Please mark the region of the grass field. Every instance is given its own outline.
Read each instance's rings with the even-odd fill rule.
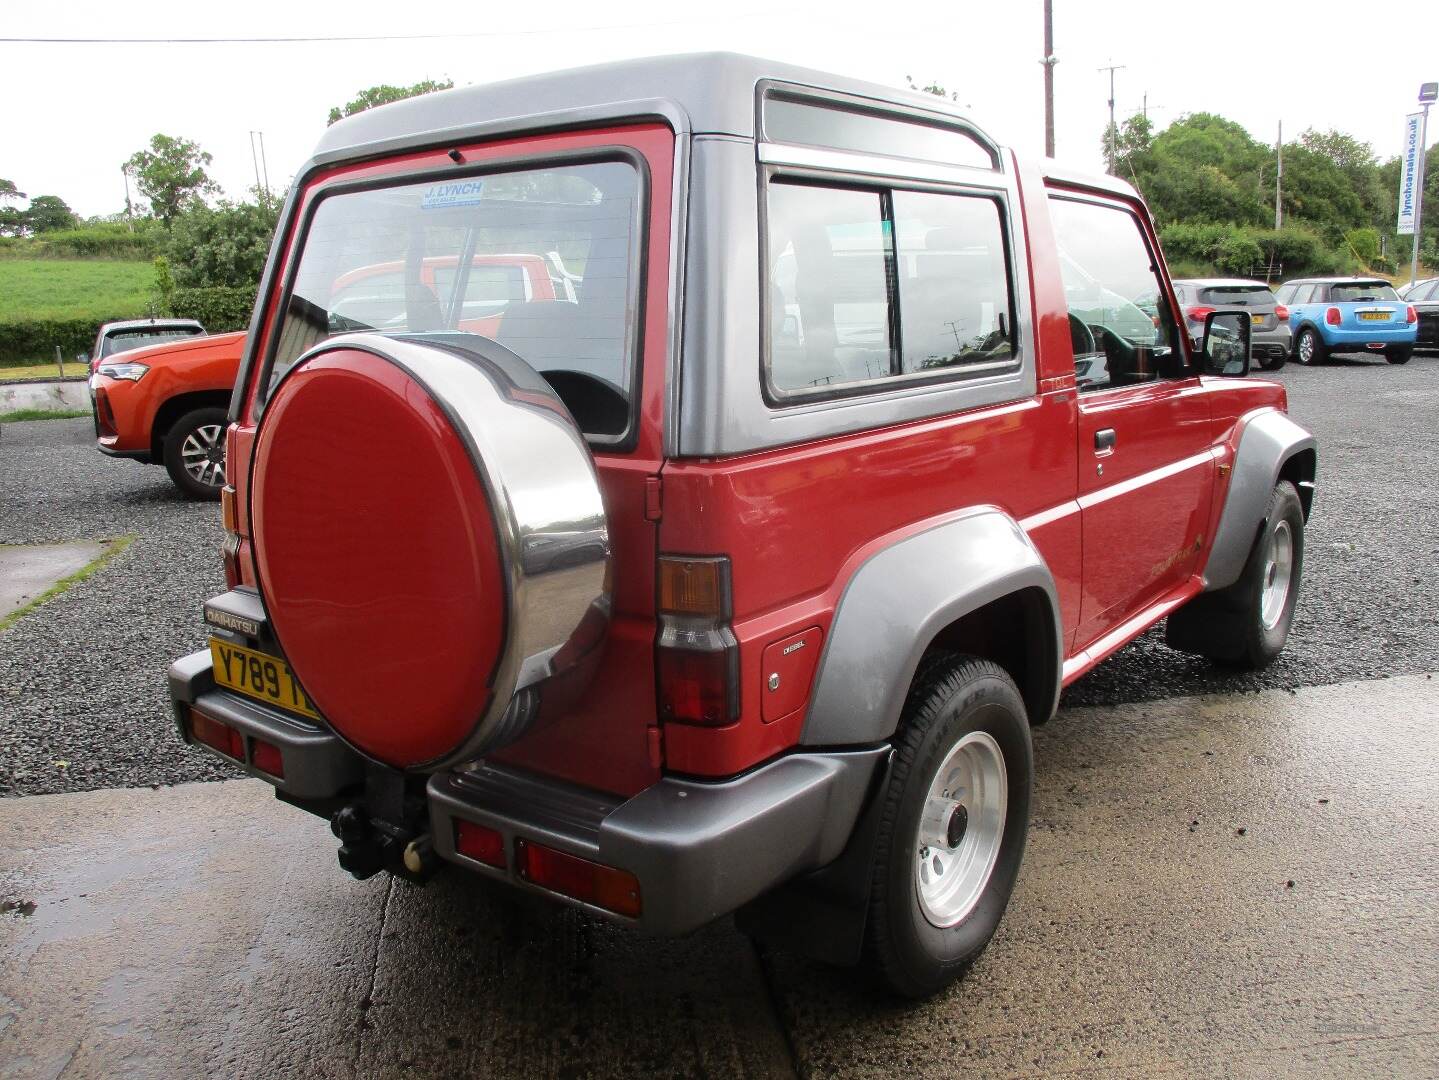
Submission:
[[[54,379],[58,376],[58,368],[53,362],[21,366],[0,366],[0,381],[17,379],[30,381]],[[88,374],[88,369],[86,365],[74,362],[65,362],[64,373],[67,377],[79,377]]]
[[[0,323],[26,318],[71,318],[93,313],[99,318],[144,315],[154,280],[152,265],[143,262],[79,259],[8,259],[0,259]]]

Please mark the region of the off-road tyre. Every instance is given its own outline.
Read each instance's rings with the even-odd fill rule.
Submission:
[[[1251,670],[1265,667],[1279,655],[1287,640],[1297,601],[1303,563],[1304,519],[1302,504],[1294,485],[1284,479],[1273,488],[1264,523],[1237,582],[1226,588],[1198,596],[1168,618],[1165,637],[1170,647],[1202,655],[1226,666]],[[1281,541],[1275,538],[1288,532],[1289,570],[1281,601],[1266,614],[1265,599],[1272,574],[1281,572],[1273,560]]]
[[[992,661],[942,653],[923,662],[902,713],[888,785],[883,793],[872,874],[863,963],[879,984],[893,994],[916,999],[930,996],[964,974],[989,943],[1007,906],[1022,859],[1029,820],[1033,765],[1029,725],[1022,697],[1009,674]],[[976,900],[954,925],[936,926],[921,905],[917,875],[921,816],[940,768],[967,736],[973,735],[1002,755],[1004,814],[996,856]]]
[[[225,481],[223,458],[224,434],[228,421],[226,409],[212,406],[193,410],[181,416],[171,427],[162,440],[162,459],[170,478],[188,500],[218,500]]]
[[[1258,365],[1261,370],[1268,372],[1278,371],[1286,365],[1287,358],[1284,354],[1276,357],[1267,357],[1261,360]]]
[[[1388,349],[1385,352],[1387,362],[1392,365],[1402,365],[1407,363],[1410,359],[1414,350],[1413,346],[1402,346]]]

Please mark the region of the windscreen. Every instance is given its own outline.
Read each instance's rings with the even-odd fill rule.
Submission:
[[[351,332],[474,334],[507,346],[548,378],[576,414],[610,417],[593,436],[620,436],[628,426],[636,333],[639,178],[633,166],[624,161],[604,161],[340,192],[321,199],[305,234],[269,377],[271,387],[302,353],[323,339]]]
[[[1339,303],[1350,302],[1398,301],[1399,297],[1391,285],[1381,282],[1362,282],[1360,283],[1347,283],[1331,285],[1329,298],[1331,302]]]
[[[201,335],[205,332],[197,327],[172,327],[170,328],[146,328],[133,331],[119,331],[106,336],[104,340],[101,356],[109,356],[149,346]]]
[[[1274,295],[1267,288],[1250,286],[1218,286],[1199,289],[1199,302],[1206,305],[1223,306],[1256,307],[1272,306],[1276,303]]]

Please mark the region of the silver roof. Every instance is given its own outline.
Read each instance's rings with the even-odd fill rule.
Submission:
[[[710,52],[626,60],[432,93],[364,111],[329,127],[315,149],[315,158],[329,160],[346,157],[367,147],[413,137],[422,132],[440,133],[491,122],[639,103],[669,102],[681,109],[691,133],[720,133],[753,138],[756,124],[755,92],[758,81],[769,79],[849,94],[969,122],[960,110],[934,95],[875,84],[735,53]]]
[[[1270,286],[1264,282],[1254,279],[1224,278],[1185,278],[1183,279],[1175,279],[1174,283],[1202,288],[1217,287],[1246,287],[1269,288]]]
[[[195,328],[204,329],[201,323],[192,319],[166,318],[146,318],[142,319],[121,320],[104,323],[99,329],[99,333],[108,333],[114,331],[162,327],[175,328]]]

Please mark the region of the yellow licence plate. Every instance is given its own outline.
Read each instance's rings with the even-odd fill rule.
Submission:
[[[1258,325],[1262,323],[1264,318],[1263,314],[1252,314],[1251,318],[1253,324]]]
[[[1390,314],[1383,312],[1359,312],[1358,319],[1365,321],[1388,321]]]
[[[214,679],[218,685],[277,707],[319,720],[320,716],[282,659],[211,637],[210,641]]]

